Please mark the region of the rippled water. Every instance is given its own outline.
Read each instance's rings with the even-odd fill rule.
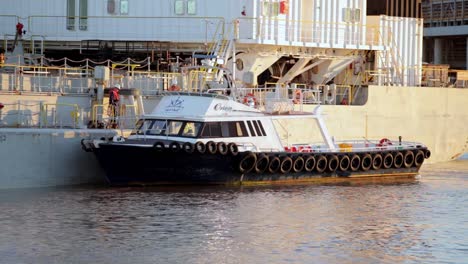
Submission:
[[[468,161],[457,161],[438,165],[426,165],[421,172],[422,179],[396,182],[360,182],[323,185],[302,185],[263,187],[128,188],[91,187],[0,191],[0,263],[468,263]]]

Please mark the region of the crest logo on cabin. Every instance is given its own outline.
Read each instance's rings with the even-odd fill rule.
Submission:
[[[175,99],[170,101],[169,105],[166,106],[165,111],[168,112],[178,112],[184,109],[184,108],[183,104],[184,100],[181,100],[179,96],[178,98]]]

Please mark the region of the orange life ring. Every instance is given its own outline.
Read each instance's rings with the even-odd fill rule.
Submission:
[[[170,86],[168,90],[171,91],[180,91],[180,87],[177,85],[174,84]]]
[[[254,102],[254,106],[258,105],[257,104],[257,100],[254,94],[252,93],[248,93],[243,99],[243,103],[247,105],[251,102],[253,101]]]
[[[302,99],[302,91],[298,89],[296,89],[294,93],[293,103],[296,104],[297,104],[301,103]]]
[[[379,147],[387,146],[392,145],[392,142],[387,138],[382,138],[377,145]]]

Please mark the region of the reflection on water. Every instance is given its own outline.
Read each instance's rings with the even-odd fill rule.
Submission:
[[[302,185],[259,187],[127,188],[87,187],[64,189],[38,189],[0,191],[0,263],[251,263],[464,263],[468,254],[468,218],[465,214],[468,203],[468,160],[443,164],[424,166],[420,180],[373,182],[360,182],[320,185]]]

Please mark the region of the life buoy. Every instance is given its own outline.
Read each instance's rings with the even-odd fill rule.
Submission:
[[[170,86],[168,90],[171,91],[180,91],[180,87],[177,85],[174,84]]]
[[[379,147],[389,146],[393,144],[392,143],[388,138],[382,138],[377,145]]]
[[[293,103],[296,104],[300,104],[302,101],[302,91],[300,89],[296,89],[294,93]]]
[[[245,96],[244,96],[243,100],[243,104],[253,107],[256,107],[257,105],[257,100],[254,94],[253,93],[249,93]],[[252,104],[253,102],[253,106]]]

